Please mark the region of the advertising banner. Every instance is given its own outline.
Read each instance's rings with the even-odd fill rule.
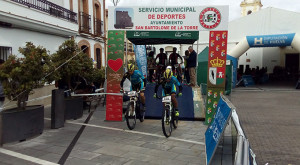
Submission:
[[[146,46],[144,45],[134,45],[134,49],[136,62],[138,66],[139,71],[143,74],[146,79],[147,77],[147,61],[146,50]]]
[[[161,38],[163,35],[163,38],[174,39],[191,39],[198,40],[199,36],[199,31],[127,31],[126,35],[128,39],[129,38]]]
[[[214,120],[214,116],[216,111],[217,103],[220,97],[220,94],[223,94],[225,90],[226,72],[226,65],[227,45],[228,31],[210,31],[209,38],[209,46],[208,67],[207,88],[208,93],[207,96],[206,109],[205,124],[209,125]]]
[[[119,31],[111,30],[109,31],[108,32],[108,41],[107,48],[108,46],[107,61],[107,92],[110,93],[119,93],[120,91],[120,80],[122,79],[123,75],[123,69],[124,47],[124,31]],[[122,96],[114,95],[107,95],[106,98],[106,120],[113,121],[122,121],[122,112],[123,98]]]
[[[225,81],[226,75],[225,73],[226,69],[226,65],[227,45],[227,31],[212,31],[210,32],[209,41],[209,47],[208,68],[208,79],[207,83],[208,87],[225,87]]]
[[[214,121],[211,124],[207,129],[205,133],[205,137],[206,157],[206,164],[209,165],[210,165],[212,158],[215,152],[220,140],[223,135],[225,129],[229,119],[231,115],[231,109],[228,105],[223,99],[224,98],[220,98],[218,103]]]
[[[110,6],[108,9],[108,18],[109,22],[108,27],[109,30],[127,30],[158,31],[176,31],[180,30],[185,31],[196,31],[219,30],[228,30],[228,20],[229,6],[172,6],[155,6],[134,7],[130,6],[114,7]]]
[[[249,45],[251,47],[277,47],[290,46],[292,42],[293,38],[294,40],[295,33],[289,33],[291,34],[287,34],[271,35],[266,35],[252,36],[248,36],[246,37]]]
[[[208,88],[207,91],[206,109],[205,118],[205,124],[208,125],[212,123],[214,119],[214,117],[218,104],[218,102],[222,93],[223,96],[224,92],[224,88]]]

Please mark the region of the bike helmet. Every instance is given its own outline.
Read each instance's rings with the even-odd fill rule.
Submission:
[[[164,73],[163,75],[165,79],[171,79],[171,78],[173,75],[172,71],[169,69],[167,69]]]
[[[128,64],[128,71],[134,71],[135,69],[135,68],[134,64]]]

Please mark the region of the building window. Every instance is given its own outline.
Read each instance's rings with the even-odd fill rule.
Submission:
[[[0,59],[1,59],[5,61],[9,58],[7,57],[12,54],[12,48],[10,47],[1,47],[0,45]]]
[[[81,50],[84,50],[82,52],[86,54],[88,57],[89,55],[89,49],[86,45],[82,45],[84,46],[81,46]]]
[[[247,15],[250,15],[252,12],[250,9],[247,13]]]

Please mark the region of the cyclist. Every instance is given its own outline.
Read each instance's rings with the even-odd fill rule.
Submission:
[[[143,109],[141,110],[145,111],[146,110],[145,101],[145,97],[144,93],[146,85],[146,79],[143,75],[139,70],[135,70],[135,65],[133,64],[128,64],[128,72],[125,73],[122,79],[120,84],[121,88],[121,91],[123,91],[123,84],[126,79],[127,78],[130,82],[131,80],[131,89],[135,91],[140,91],[140,95],[142,106],[143,104]]]
[[[173,52],[174,53],[170,54],[169,59],[169,64],[171,64],[173,73],[174,75],[175,71],[175,66],[173,65],[177,64],[179,65],[178,66],[177,68],[178,70],[177,76],[179,77],[177,77],[180,81],[181,79],[182,70],[180,64],[178,64],[178,62],[178,57],[181,61],[182,64],[183,59],[177,52],[176,54],[177,48],[175,47],[173,47]]]
[[[177,101],[175,96],[176,96],[176,84],[179,88],[179,92],[178,96],[181,96],[182,94],[182,87],[180,83],[179,82],[175,76],[174,78],[172,71],[169,69],[168,69],[164,72],[163,77],[159,83],[155,86],[155,93],[153,97],[156,98],[157,98],[157,94],[158,88],[161,84],[162,86],[162,96],[171,95],[171,100],[174,106],[175,110],[175,116],[179,117],[178,105]]]
[[[164,71],[166,67],[167,57],[167,56],[164,52],[163,54],[164,50],[163,48],[160,48],[160,53],[158,54],[157,55],[154,61],[156,62],[157,59],[159,59],[158,66],[157,64],[156,71],[156,76],[157,80],[160,80],[161,75]]]

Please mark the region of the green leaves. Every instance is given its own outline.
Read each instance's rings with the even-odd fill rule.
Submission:
[[[0,79],[2,80],[5,93],[9,99],[13,99],[17,96],[18,105],[21,105],[20,102],[25,102],[24,98],[28,98],[28,96],[33,89],[38,87],[43,86],[45,81],[51,82],[54,80],[49,77],[44,77],[53,69],[54,71],[54,66],[50,60],[50,56],[45,48],[39,46],[35,46],[32,42],[27,42],[25,48],[19,48],[19,52],[24,56],[20,58],[14,55],[9,56],[7,60],[1,67],[0,74]],[[25,106],[27,104],[21,104]]]
[[[72,79],[78,79],[78,77],[89,77],[89,76],[93,70],[93,64],[92,59],[88,57],[88,55],[79,50],[78,46],[77,45],[74,40],[66,40],[60,47],[59,45],[59,50],[52,56],[52,60],[56,68],[60,67],[56,72],[58,75],[58,79],[55,80],[61,80],[68,84],[70,90],[74,91],[76,87],[76,85],[71,85],[75,83],[76,82],[72,82]],[[70,61],[66,63],[65,64],[66,61]]]

